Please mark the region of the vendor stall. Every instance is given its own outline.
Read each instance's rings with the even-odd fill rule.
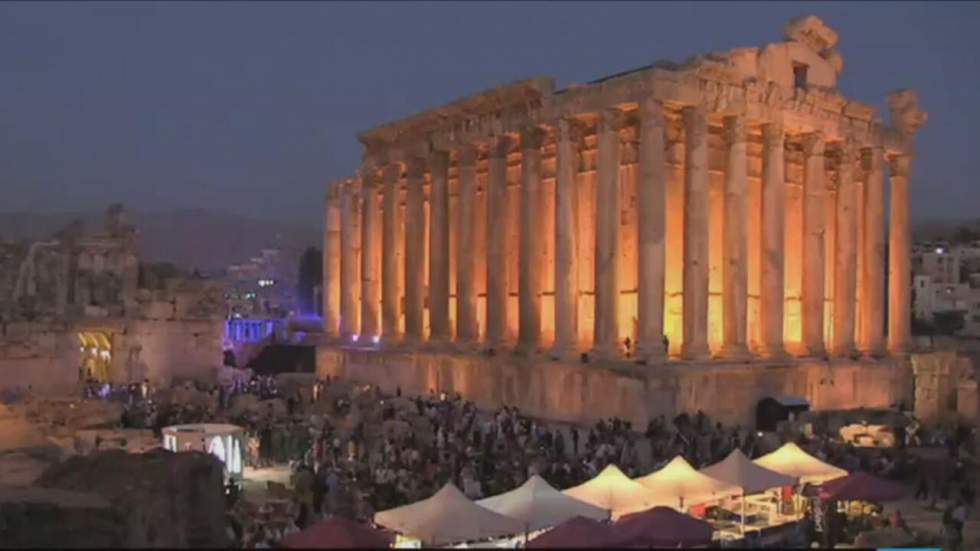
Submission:
[[[565,521],[577,517],[584,517],[595,520],[605,520],[609,515],[606,510],[562,493],[551,486],[538,475],[534,475],[519,487],[511,491],[477,501],[478,505],[500,514],[520,520],[525,523],[525,530],[530,533],[552,527]]]
[[[679,512],[669,507],[655,507],[649,510],[624,516],[613,527],[615,545],[622,547],[648,547],[669,548],[703,546],[712,543],[713,527],[709,523]]]
[[[456,543],[494,538],[523,533],[525,529],[525,522],[499,514],[468,500],[452,483],[448,483],[428,499],[407,505],[375,513],[374,521],[377,525],[397,531],[406,536],[416,538],[426,546],[440,546]]]
[[[762,467],[755,464],[736,448],[722,461],[701,470],[701,473],[736,486],[742,491],[737,508],[739,512],[739,533],[744,534],[747,526],[758,528],[779,524],[781,515],[780,505],[781,497],[778,492],[766,494],[766,491],[795,485],[796,479]],[[731,502],[728,506],[734,508],[735,504]]]
[[[739,487],[733,484],[713,478],[697,471],[681,456],[677,456],[661,469],[635,480],[650,491],[652,501],[654,505],[662,505],[674,508],[683,512],[685,507],[707,501],[716,500],[729,495],[737,495],[742,491]]]
[[[611,525],[583,517],[575,517],[560,524],[528,542],[525,548],[606,548],[614,545],[614,535]]]
[[[847,471],[824,462],[808,454],[794,443],[788,442],[775,451],[760,457],[753,462],[757,465],[778,473],[796,478],[800,484],[810,483],[817,484],[847,475]]]
[[[609,511],[614,520],[623,515],[644,510],[653,505],[654,497],[646,487],[630,479],[615,465],[610,464],[594,478],[580,485],[564,490],[564,494]]]

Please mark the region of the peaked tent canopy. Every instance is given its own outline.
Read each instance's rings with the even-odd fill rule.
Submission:
[[[676,511],[668,507],[656,507],[646,511],[625,516],[614,525],[615,545],[623,547],[684,547],[708,545],[712,542],[713,528],[709,523]]]
[[[730,495],[738,494],[741,490],[738,486],[711,477],[695,470],[682,456],[678,455],[665,466],[659,470],[634,480],[650,490],[654,504],[677,508]]]
[[[614,534],[612,526],[584,517],[575,517],[558,525],[528,542],[525,548],[601,548],[612,547],[614,542]]]
[[[755,460],[755,464],[778,473],[799,479],[799,483],[820,483],[848,475],[847,471],[824,462],[809,454],[794,443],[788,442],[778,449]]]
[[[703,474],[734,485],[740,488],[744,494],[751,494],[761,492],[772,488],[796,485],[796,479],[757,465],[747,458],[737,447],[724,460],[699,471]]]
[[[597,520],[606,520],[609,516],[608,511],[581,500],[565,495],[551,486],[540,476],[534,475],[519,487],[511,491],[477,501],[476,504],[503,515],[523,521],[528,531],[535,531],[554,526],[572,518],[579,516]]]
[[[422,501],[376,513],[373,521],[379,525],[419,539],[426,545],[441,545],[510,535],[525,532],[524,522],[497,513],[473,503],[467,498],[451,483],[448,483],[432,496]]]
[[[900,500],[908,494],[905,487],[892,481],[874,476],[864,472],[856,472],[843,477],[826,482],[821,486],[819,494],[821,499],[829,501],[848,501],[855,500],[881,502]]]
[[[641,511],[651,506],[653,498],[644,486],[630,479],[615,465],[610,464],[594,478],[582,484],[563,491],[564,494],[610,511],[614,518],[631,513]]]
[[[304,530],[286,535],[280,542],[280,546],[288,548],[316,548],[320,549],[339,548],[386,548],[391,546],[395,539],[393,534],[339,517],[333,517],[319,522]]]

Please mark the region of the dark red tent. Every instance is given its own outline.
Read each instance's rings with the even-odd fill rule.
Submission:
[[[601,548],[612,546],[613,530],[611,526],[585,517],[577,516],[558,525],[541,535],[527,542],[526,548]]]
[[[287,535],[279,541],[279,546],[289,548],[389,548],[395,539],[393,534],[339,517],[332,517],[319,522],[304,530]]]
[[[895,482],[877,477],[864,472],[856,472],[849,475],[828,481],[822,484],[819,494],[821,499],[828,501],[846,501],[855,500],[879,502],[893,501],[901,499],[908,493],[905,487]]]
[[[616,537],[615,542],[617,546],[662,547],[690,547],[711,544],[713,527],[708,523],[685,514],[668,507],[658,506],[643,512],[633,514],[622,517],[613,527]]]

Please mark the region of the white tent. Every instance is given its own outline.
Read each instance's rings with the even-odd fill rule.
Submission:
[[[630,479],[614,465],[610,464],[594,478],[580,485],[564,490],[564,494],[591,504],[609,511],[614,519],[623,515],[644,510],[653,506],[653,499],[648,490],[642,485]]]
[[[665,466],[659,470],[634,480],[650,490],[655,505],[663,505],[682,510],[685,505],[690,505],[731,495],[738,495],[741,491],[740,487],[724,481],[719,480],[698,472],[682,457],[678,455]]]
[[[817,484],[847,475],[847,471],[824,462],[808,454],[794,443],[788,442],[778,449],[755,460],[755,464],[770,470],[799,479],[799,483],[810,483]]]
[[[606,520],[609,515],[608,511],[562,493],[551,486],[538,475],[534,475],[519,487],[511,491],[477,501],[476,504],[503,515],[521,520],[525,523],[527,531],[531,532],[554,526],[577,516],[581,516],[597,520]]]
[[[373,520],[376,524],[419,539],[426,545],[440,545],[511,535],[525,532],[525,526],[522,521],[499,514],[476,504],[467,498],[451,483],[447,484],[430,498],[415,503],[376,513]]]
[[[745,494],[752,494],[779,487],[795,485],[796,481],[793,477],[787,476],[757,465],[747,458],[737,447],[723,461],[702,469],[701,473],[711,477],[736,486]]]

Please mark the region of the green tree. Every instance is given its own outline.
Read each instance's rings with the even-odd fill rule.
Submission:
[[[317,247],[308,247],[300,258],[297,288],[297,300],[300,313],[306,315],[317,313],[314,288],[322,283],[322,253]]]
[[[965,327],[965,316],[966,312],[958,310],[951,311],[935,312],[933,320],[933,324],[936,334],[951,336]]]

